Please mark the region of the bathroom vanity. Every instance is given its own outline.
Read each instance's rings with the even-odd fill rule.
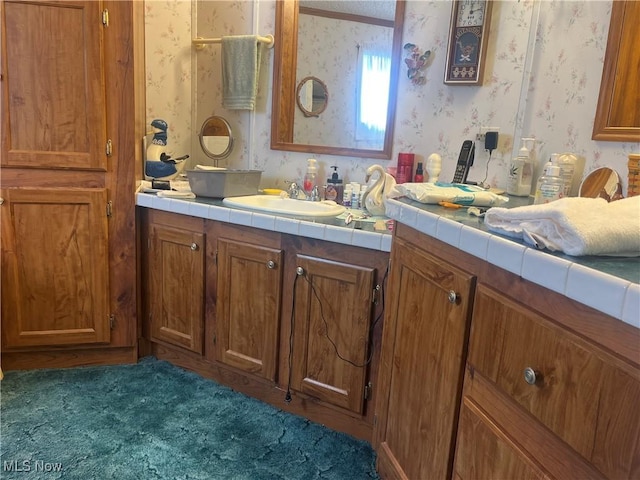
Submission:
[[[388,263],[389,253],[380,249],[382,235],[364,231],[378,241],[379,249],[369,249],[218,220],[140,207],[143,310],[141,355],[152,354],[198,372],[234,389],[315,421],[364,439],[371,440],[375,402],[373,391],[377,378],[382,328],[382,284]],[[232,212],[252,219],[252,213],[212,206],[221,214]],[[311,223],[311,230],[321,233],[328,228],[323,223]],[[258,217],[275,225],[275,216],[263,215]]]
[[[377,466],[382,478],[637,478],[640,455],[640,414],[635,407],[640,396],[640,351],[638,263],[606,262],[595,266],[584,260],[534,251],[521,244],[486,232],[479,220],[435,206],[425,207],[406,200],[393,200],[390,215],[397,220],[392,246],[390,235],[242,211],[196,201],[178,201],[137,194],[144,235],[151,247],[143,262],[150,302],[144,308],[151,313],[161,303],[153,279],[159,268],[178,268],[179,260],[162,261],[155,250],[154,231],[170,229],[183,232],[181,248],[186,276],[163,288],[162,296],[176,293],[175,312],[195,301],[194,322],[159,320],[154,313],[143,321],[143,350],[193,370],[254,397],[371,442],[378,453]],[[320,304],[340,312],[336,326],[324,325]],[[367,366],[358,366],[366,354],[362,343],[371,331],[373,354]],[[328,328],[342,355],[357,365],[339,360],[325,334]],[[309,274],[312,284],[295,274],[299,265]],[[317,303],[311,284],[320,289],[322,301]],[[162,330],[183,332],[162,339]],[[384,296],[376,296],[376,285],[385,285]],[[293,395],[289,404],[284,401],[288,385]],[[389,280],[382,281],[390,258]],[[384,306],[384,323],[376,321]],[[188,297],[202,288],[205,295]],[[576,299],[580,294],[601,299]],[[183,282],[192,275],[188,288]]]

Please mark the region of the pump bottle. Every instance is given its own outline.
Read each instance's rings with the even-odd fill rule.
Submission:
[[[341,205],[343,201],[343,180],[339,178],[337,170],[338,166],[331,166],[334,171],[331,178],[327,179],[327,186],[325,192],[325,200],[332,200]]]
[[[308,160],[307,171],[306,171],[303,182],[303,189],[306,195],[307,199],[311,198],[314,187],[318,184],[316,183],[317,171],[317,161],[313,158]]]

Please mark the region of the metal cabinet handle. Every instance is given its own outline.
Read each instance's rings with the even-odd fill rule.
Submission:
[[[276,267],[276,263],[272,260],[269,260],[266,265],[267,265],[267,268],[272,269],[274,269]]]
[[[455,291],[451,290],[448,293],[448,298],[449,302],[453,304],[457,302],[458,298],[458,294]]]
[[[192,243],[190,248],[191,248],[192,251],[196,251],[198,248],[198,244],[194,242],[195,243]]]
[[[535,371],[532,367],[528,367],[524,369],[524,381],[530,385],[536,385],[536,384],[541,378],[541,377],[540,373]]]

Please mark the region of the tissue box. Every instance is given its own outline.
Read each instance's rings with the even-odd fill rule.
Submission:
[[[191,170],[187,171],[187,176],[191,190],[196,196],[218,198],[249,195],[257,194],[261,178],[262,171],[256,170],[230,170],[222,169],[220,170]]]

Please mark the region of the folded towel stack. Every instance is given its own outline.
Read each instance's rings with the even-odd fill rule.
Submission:
[[[237,36],[222,36],[222,74],[223,96],[223,107],[232,110],[254,110],[257,92],[262,45],[258,40],[258,35],[239,35]]]
[[[510,209],[498,207],[489,209],[485,215],[485,223],[490,230],[523,240],[539,248],[546,248],[553,251],[561,251],[572,256],[593,255],[626,256],[640,256],[640,197],[632,197],[611,202],[598,198],[581,198],[567,197],[546,204],[518,207]]]

